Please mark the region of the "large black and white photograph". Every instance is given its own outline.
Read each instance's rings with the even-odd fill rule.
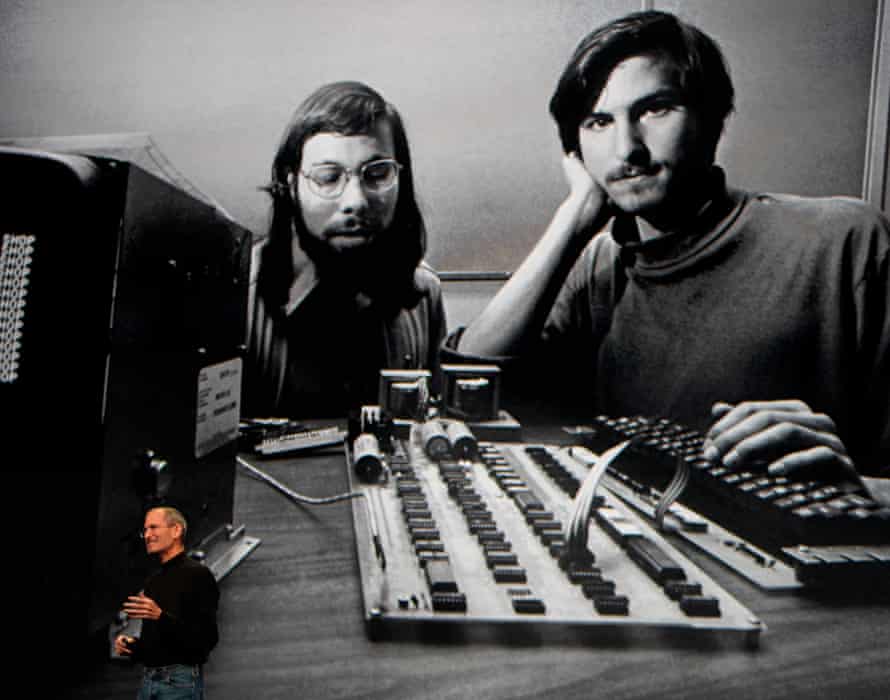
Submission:
[[[875,698],[890,692],[890,4],[883,0],[559,0],[313,1],[17,0],[0,4],[0,380],[7,559],[10,696],[82,699],[226,699]]]

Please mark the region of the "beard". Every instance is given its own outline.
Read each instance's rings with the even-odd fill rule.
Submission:
[[[312,235],[301,227],[297,232],[299,245],[316,267],[320,280],[348,294],[362,292],[373,298],[377,296],[387,277],[386,263],[387,257],[385,247],[382,241],[389,237],[390,230],[374,230],[364,243],[344,248],[336,247],[326,240]]]

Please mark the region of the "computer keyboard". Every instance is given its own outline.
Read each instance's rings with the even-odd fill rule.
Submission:
[[[853,482],[833,483],[816,479],[797,479],[792,476],[771,476],[763,469],[736,469],[706,460],[702,453],[704,435],[665,418],[597,416],[583,435],[581,443],[597,453],[620,441],[632,439],[631,445],[609,469],[624,482],[643,490],[664,488],[676,471],[678,459],[690,466],[690,481],[679,500],[698,513],[795,566],[801,577],[811,579],[814,572],[835,574],[840,570],[890,571],[890,509],[873,500],[860,484]]]

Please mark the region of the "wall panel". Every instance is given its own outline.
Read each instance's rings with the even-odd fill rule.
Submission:
[[[237,0],[156,0],[81,0],[67,5],[50,0],[0,2],[0,138],[136,131],[150,133],[176,166],[256,234],[264,232],[268,201],[256,188],[266,182],[272,155],[283,126],[298,102],[314,87],[329,80],[355,78],[376,86],[403,111],[415,155],[421,201],[430,229],[429,261],[443,270],[512,270],[528,252],[566,191],[559,166],[560,146],[546,106],[558,75],[579,38],[602,21],[642,7],[640,0],[539,0],[357,1],[267,0],[253,8]],[[679,0],[651,4],[680,12],[716,35],[725,47],[738,88],[738,105],[720,154],[732,181],[747,187],[815,194],[861,193],[876,0],[842,3],[829,0]]]
[[[718,40],[725,52],[737,92],[736,112],[731,118],[719,155],[731,181],[747,188],[815,195],[843,194],[861,196],[866,141],[876,4],[874,0],[845,3],[829,0],[666,0],[654,3],[657,8],[672,11],[692,21]]]

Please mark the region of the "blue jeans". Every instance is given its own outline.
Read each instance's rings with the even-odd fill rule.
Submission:
[[[204,700],[204,681],[201,667],[175,664],[161,667],[146,667],[143,673],[142,685],[136,700]]]

